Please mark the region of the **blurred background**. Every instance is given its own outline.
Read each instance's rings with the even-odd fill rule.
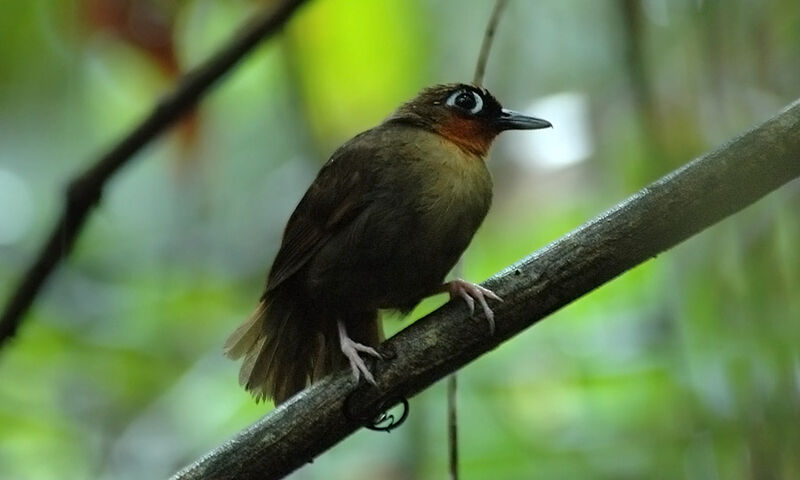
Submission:
[[[492,3],[487,0],[309,0],[280,36],[261,46],[183,121],[137,156],[110,184],[69,259],[51,279],[14,341],[0,348],[0,479],[163,479],[270,411],[271,405],[256,405],[237,384],[238,365],[222,357],[222,341],[253,309],[289,214],[329,153],[350,136],[373,125],[427,84],[470,80]],[[800,185],[796,180],[737,215],[593,292],[459,372],[462,478],[733,479],[800,478]],[[464,258],[465,277],[478,282],[604,211],[657,178],[772,115],[800,95],[800,7],[795,0],[627,0],[539,2],[515,0],[502,18],[484,82],[505,105],[551,120],[554,130],[506,133],[496,144],[490,162],[496,186],[494,207]],[[66,183],[141,119],[181,74],[206,58],[267,0],[0,0],[0,302],[5,300],[59,214]],[[294,474],[293,479],[437,479],[446,477],[445,387],[441,383],[412,399],[410,420],[392,435],[361,431]],[[405,322],[388,315],[384,326],[390,334],[447,300],[442,296],[427,301]]]

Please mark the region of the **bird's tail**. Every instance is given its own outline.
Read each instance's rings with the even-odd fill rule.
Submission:
[[[282,402],[305,387],[313,370],[315,337],[314,328],[316,321],[309,310],[299,302],[293,302],[279,291],[269,293],[263,297],[256,309],[246,321],[233,332],[226,342],[224,349],[226,355],[234,360],[244,356],[239,376],[239,382],[259,401],[269,397],[274,399],[276,405]]]
[[[309,381],[314,381],[346,365],[347,361],[340,349],[336,318],[304,302],[288,297],[279,290],[267,293],[251,316],[231,334],[224,346],[225,355],[233,359],[244,357],[239,376],[240,383],[259,401],[269,397],[278,405],[305,387]],[[383,338],[376,311],[370,314],[347,315],[345,321],[351,338],[366,345],[377,346]]]

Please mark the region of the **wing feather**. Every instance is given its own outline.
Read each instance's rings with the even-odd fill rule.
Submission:
[[[288,222],[284,234],[282,244],[270,270],[265,295],[279,286],[304,266],[327,242],[339,230],[350,223],[366,207],[370,183],[367,178],[366,170],[360,167],[369,161],[369,152],[359,148],[355,145],[348,149],[338,151],[320,171],[317,177],[301,200]],[[340,153],[344,150],[347,154]]]

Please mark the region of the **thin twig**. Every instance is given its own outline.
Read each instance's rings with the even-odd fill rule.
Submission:
[[[669,150],[661,141],[657,102],[654,94],[652,77],[647,67],[646,56],[646,29],[647,23],[642,2],[638,0],[617,0],[617,7],[620,14],[622,27],[621,38],[622,42],[621,49],[624,60],[625,71],[627,75],[631,93],[638,117],[637,123],[640,127],[649,157],[655,162],[664,157]]]
[[[449,464],[450,480],[459,480],[458,457],[458,435],[457,412],[457,374],[453,373],[448,378],[447,387],[448,397],[448,435],[449,457]]]
[[[447,388],[448,446],[449,470],[451,480],[459,480],[458,451],[457,373],[453,373],[448,377]],[[473,84],[478,86],[482,85],[488,60],[498,23],[507,3],[507,0],[497,0],[486,28],[476,66]],[[461,276],[463,261],[459,260],[454,270],[457,276]]]
[[[489,55],[499,20],[504,9],[508,2],[507,0],[497,0],[488,23],[484,36],[476,66],[475,75],[473,81],[473,85],[482,86]]]
[[[54,226],[48,239],[10,297],[0,318],[0,346],[16,333],[26,312],[31,306],[47,280],[62,260],[68,255],[85,223],[91,210],[99,202],[105,184],[118,170],[129,162],[138,151],[188,112],[209,90],[214,84],[262,40],[277,33],[291,16],[306,0],[283,0],[277,4],[273,2],[235,35],[233,39],[207,61],[183,76],[173,92],[160,100],[152,110],[150,114],[88,169],[69,183],[63,213]]]
[[[460,476],[459,474],[458,455],[458,426],[457,419],[458,415],[457,404],[457,372],[453,372],[448,378],[447,385],[447,411],[448,469],[451,480],[458,480]],[[458,278],[463,278],[463,255],[453,268],[452,275]]]
[[[615,207],[489,279],[485,284],[505,300],[494,304],[496,327],[494,335],[488,334],[484,318],[470,318],[463,303],[452,302],[412,324],[379,347],[389,361],[378,362],[373,370],[378,388],[365,383],[358,385],[345,370],[326,378],[287,401],[270,414],[174,476],[173,480],[239,480],[283,478],[361,427],[341,414],[345,401],[364,418],[372,418],[392,398],[408,398],[564,306],[628,270],[652,258],[800,176],[800,100],[770,120],[648,186]]]

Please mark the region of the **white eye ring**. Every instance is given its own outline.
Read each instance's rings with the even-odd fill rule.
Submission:
[[[482,110],[483,106],[483,101],[480,95],[473,91],[463,89],[465,90],[459,90],[453,93],[446,101],[446,105],[466,110],[471,114],[477,114]],[[471,94],[474,101],[474,106],[468,109],[463,106],[456,104],[456,100],[463,94]]]

